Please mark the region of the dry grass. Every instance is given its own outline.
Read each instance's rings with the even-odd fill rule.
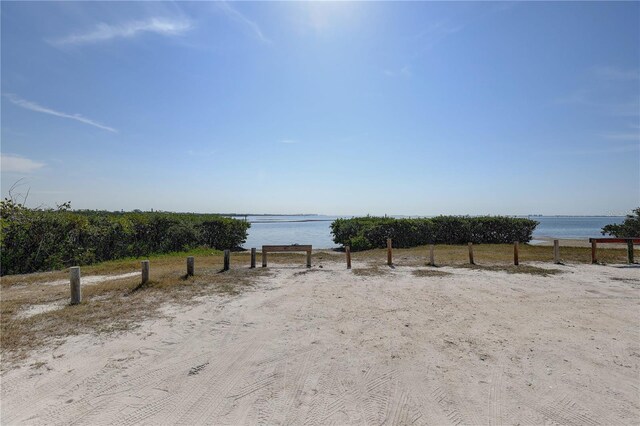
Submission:
[[[353,268],[352,273],[357,276],[366,277],[377,276],[381,276],[390,274],[390,269],[386,266],[382,266],[371,264],[367,267],[363,268]]]
[[[452,275],[452,273],[433,269],[416,269],[412,271],[412,274],[417,277],[442,277]]]
[[[513,244],[480,244],[474,246],[474,259],[477,264],[513,264]],[[468,247],[464,245],[436,245],[434,252],[436,265],[452,265],[468,263]],[[424,266],[428,260],[429,252],[429,246],[423,246],[409,249],[393,249],[393,264],[409,266]],[[521,244],[519,248],[519,262],[553,262],[553,247]],[[565,263],[582,263],[587,264],[591,263],[591,249],[587,247],[560,247],[560,260]],[[627,263],[627,254],[625,249],[606,248],[598,248],[597,256],[599,262],[604,264],[619,263]],[[376,249],[352,253],[353,262],[375,260],[381,262],[386,262],[386,249]]]
[[[235,295],[269,272],[269,268],[260,268],[261,256],[257,257],[258,268],[249,270],[250,252],[236,252],[231,254],[231,271],[219,273],[223,265],[223,255],[218,251],[194,251],[196,276],[185,278],[187,253],[151,257],[151,282],[144,286],[139,286],[139,276],[83,286],[83,304],[69,307],[69,285],[41,285],[41,283],[68,279],[68,270],[2,277],[0,299],[0,347],[4,362],[19,359],[31,350],[63,339],[69,335],[84,333],[105,333],[131,329],[147,318],[160,315],[159,307],[164,303],[187,303],[199,296],[210,294]],[[474,245],[476,266],[465,265],[468,261],[468,248],[464,246],[443,246],[435,247],[435,260],[438,265],[464,266],[479,269],[545,275],[553,274],[558,271],[521,264],[525,262],[552,262],[553,247],[520,245],[520,267],[511,266],[513,259],[513,245]],[[390,275],[391,269],[386,266],[386,250],[379,249],[352,253],[354,267],[351,272],[359,277]],[[140,259],[126,259],[82,267],[82,276],[99,275],[112,275],[140,271]],[[407,249],[394,249],[394,261],[397,265],[422,267],[428,259],[428,246]],[[561,260],[566,263],[591,263],[590,248],[561,247]],[[273,253],[268,256],[269,266],[305,264],[305,253]],[[312,262],[314,266],[335,262],[346,263],[344,252],[323,251],[313,253]],[[605,263],[626,263],[626,249],[598,249],[598,261]],[[27,317],[20,315],[36,304],[46,307],[57,304],[59,308]],[[414,271],[415,276],[443,276],[444,272],[431,269]]]
[[[196,276],[185,278],[183,259],[162,259],[151,263],[151,280],[142,287],[138,276],[83,286],[82,291],[83,303],[73,306],[69,305],[69,285],[47,285],[37,284],[59,278],[58,274],[33,274],[27,276],[3,278],[0,302],[0,345],[4,364],[21,359],[30,351],[52,343],[62,342],[66,336],[87,333],[95,334],[116,332],[133,329],[144,320],[161,314],[159,309],[164,303],[175,304],[193,303],[193,299],[201,296],[214,294],[235,295],[252,285],[260,277],[270,273],[266,269],[236,268],[220,274],[222,260],[220,256],[220,267],[217,259],[201,259],[196,265]],[[26,317],[22,314],[34,305],[45,306],[57,305],[56,309]],[[82,267],[83,276],[92,275],[91,271],[104,273],[104,264],[96,267]],[[116,272],[131,272],[127,270],[116,268]],[[68,271],[61,275],[68,278]]]
[[[510,274],[525,274],[545,276],[553,275],[562,273],[562,271],[557,269],[550,269],[542,268],[530,265],[476,265],[467,264],[465,265],[457,265],[454,267],[472,269],[476,270],[495,271],[506,272]]]

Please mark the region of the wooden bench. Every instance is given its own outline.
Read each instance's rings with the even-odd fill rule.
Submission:
[[[311,266],[311,259],[312,245],[299,245],[296,244],[292,245],[262,245],[262,267],[267,267],[267,252],[306,252],[306,265],[309,269]]]
[[[634,251],[633,244],[640,244],[640,238],[588,238],[591,245],[592,262],[593,264],[597,263],[596,251],[598,243],[610,243],[627,244],[628,263],[633,264],[634,262]]]

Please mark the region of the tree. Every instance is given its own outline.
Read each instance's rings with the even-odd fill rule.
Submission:
[[[608,234],[620,238],[640,237],[640,206],[632,211],[632,213],[627,216],[622,224],[610,224],[603,227],[601,232],[603,235]]]

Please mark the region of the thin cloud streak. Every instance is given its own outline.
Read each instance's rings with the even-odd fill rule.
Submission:
[[[230,18],[242,24],[246,27],[262,42],[268,44],[272,44],[272,41],[264,35],[260,27],[253,21],[249,19],[237,10],[232,7],[226,2],[222,1],[223,2],[217,2],[215,3],[221,11],[222,11]]]
[[[114,39],[123,38],[132,38],[143,33],[153,33],[168,36],[175,36],[183,34],[192,28],[191,23],[185,19],[175,20],[159,17],[155,17],[144,21],[132,21],[117,25],[113,25],[102,23],[98,24],[94,30],[86,33],[72,34],[57,39],[47,40],[50,44],[57,46],[82,45],[104,42]]]
[[[0,168],[2,172],[13,173],[30,173],[39,169],[43,167],[45,164],[14,154],[0,153]]]
[[[396,71],[394,70],[389,69],[385,69],[383,72],[386,76],[393,77],[399,76],[404,77],[411,77],[412,73],[410,67],[407,65]]]
[[[99,128],[111,132],[117,133],[118,131],[114,128],[107,126],[78,114],[70,114],[58,111],[45,107],[33,102],[22,99],[14,94],[5,94],[4,96],[14,104],[25,109],[33,111],[73,120]]]
[[[640,80],[640,70],[634,69],[623,69],[610,66],[605,67],[599,67],[594,69],[595,75],[601,78],[606,80],[617,81],[629,81]]]
[[[640,133],[610,133],[608,134],[603,134],[602,137],[612,140],[636,141],[640,141]]]

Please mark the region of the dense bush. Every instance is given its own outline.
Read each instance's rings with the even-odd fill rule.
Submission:
[[[57,269],[72,265],[78,265],[133,256],[137,257],[151,254],[186,250],[201,246],[219,249],[235,249],[245,242],[250,223],[210,214],[170,213],[158,212],[139,212],[71,211],[68,203],[56,209],[31,209],[7,199],[0,204],[0,271],[1,275]]]
[[[632,214],[627,215],[623,223],[621,224],[610,224],[603,227],[602,232],[603,235],[608,234],[620,238],[625,238],[640,237],[640,206],[632,211]]]
[[[349,219],[337,219],[331,225],[334,243],[349,246],[354,251],[386,247],[386,238],[392,238],[394,247],[405,248],[428,244],[465,244],[469,242],[478,243],[495,243],[530,242],[533,231],[539,222],[530,219],[494,216],[478,217],[454,216],[442,216],[431,218],[405,219],[398,219],[387,217],[372,217],[368,216]]]

